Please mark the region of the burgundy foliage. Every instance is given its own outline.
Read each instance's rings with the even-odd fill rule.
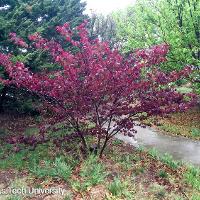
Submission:
[[[74,47],[73,51],[65,50],[62,45],[53,40],[47,40],[37,33],[29,36],[33,46],[38,49],[48,51],[56,63],[63,69],[48,73],[34,74],[20,62],[13,63],[11,60],[11,55],[0,54],[0,65],[4,67],[10,78],[9,80],[0,79],[3,84],[13,84],[18,87],[22,87],[37,95],[43,99],[43,107],[42,111],[50,111],[54,114],[49,123],[50,126],[42,126],[40,132],[44,134],[48,129],[55,128],[55,124],[62,123],[73,128],[75,135],[81,139],[85,149],[88,148],[85,138],[86,134],[96,136],[101,155],[108,141],[119,132],[133,137],[136,132],[134,129],[135,122],[145,116],[158,115],[162,115],[178,111],[182,111],[190,107],[195,103],[196,99],[195,94],[190,94],[184,95],[177,92],[170,84],[170,83],[187,76],[192,72],[189,66],[178,72],[173,72],[166,74],[158,70],[156,66],[165,61],[169,48],[167,44],[158,45],[147,49],[138,50],[128,56],[125,56],[115,49],[110,49],[108,43],[102,42],[98,39],[92,40],[89,39],[85,22],[72,31],[68,23],[57,27],[57,31],[65,38],[66,43],[70,43]],[[12,32],[11,39],[16,44],[24,48],[32,48]],[[72,38],[78,38],[76,41]]]

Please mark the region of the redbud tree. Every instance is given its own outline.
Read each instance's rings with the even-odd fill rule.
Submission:
[[[86,27],[87,22],[85,22],[71,31],[68,23],[57,27],[57,32],[65,38],[66,43],[70,44],[72,50],[65,50],[62,45],[54,40],[47,40],[37,33],[29,36],[29,38],[32,42],[32,46],[28,46],[25,42],[14,33],[10,34],[11,40],[17,45],[24,49],[31,48],[40,49],[49,52],[53,60],[61,68],[59,70],[34,74],[20,62],[12,62],[12,55],[0,54],[0,65],[4,67],[9,76],[9,80],[0,79],[3,84],[7,85],[11,84],[25,89],[38,96],[42,99],[43,105],[41,111],[50,111],[54,114],[46,125],[41,125],[41,133],[43,140],[48,129],[56,130],[55,125],[61,123],[66,127],[71,127],[74,132],[70,135],[79,139],[86,152],[89,148],[86,140],[86,136],[91,135],[95,137],[100,156],[102,156],[104,150],[110,139],[119,133],[134,137],[136,132],[134,128],[137,122],[142,118],[157,115],[164,115],[172,112],[183,111],[191,106],[195,103],[196,99],[195,95],[190,93],[185,95],[179,93],[169,84],[190,74],[191,70],[189,66],[178,72],[173,72],[166,74],[158,70],[157,65],[166,61],[166,56],[169,50],[169,46],[165,44],[154,46],[148,49],[140,49],[127,56],[122,54],[116,49],[110,49],[109,44],[98,39],[90,40]],[[66,137],[54,141],[58,145],[63,140],[70,141],[70,138]],[[33,144],[36,138],[32,138],[30,143]]]

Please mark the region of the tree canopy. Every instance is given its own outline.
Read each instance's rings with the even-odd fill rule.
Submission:
[[[138,0],[135,6],[129,7],[126,11],[114,14],[116,21],[117,26],[118,38],[123,42],[124,46],[123,48],[125,52],[128,52],[135,48],[139,48],[146,47],[164,42],[170,45],[170,51],[168,57],[168,61],[169,65],[165,65],[165,69],[168,70],[179,69],[186,64],[190,64],[196,66],[200,66],[200,29],[199,31],[200,23],[200,1],[196,0],[188,0],[184,1],[180,0]]]
[[[48,136],[45,134],[49,129],[56,130],[60,128],[55,125],[62,122],[63,126],[72,128],[73,133],[63,138],[59,138],[54,142],[58,145],[63,141],[72,139],[77,136],[83,144],[84,150],[89,150],[84,136],[90,135],[95,136],[101,156],[109,140],[119,132],[134,138],[136,121],[148,116],[157,115],[164,115],[173,112],[186,110],[196,102],[196,95],[191,93],[185,95],[178,93],[170,83],[182,78],[187,77],[191,71],[191,67],[186,67],[182,70],[178,72],[174,71],[166,74],[154,66],[166,61],[165,57],[168,52],[169,47],[167,44],[157,45],[147,49],[138,50],[126,57],[116,49],[110,49],[109,44],[98,39],[90,40],[85,22],[72,31],[68,23],[61,26],[57,27],[57,32],[65,38],[65,43],[69,43],[73,46],[77,48],[77,51],[64,50],[63,45],[54,40],[49,40],[38,34],[29,35],[29,39],[36,48],[49,52],[52,58],[57,64],[62,66],[62,69],[50,72],[37,73],[33,73],[21,62],[13,63],[11,55],[0,54],[0,64],[5,67],[10,79],[8,80],[1,79],[1,82],[6,85],[12,84],[25,89],[40,97],[44,101],[40,112],[45,112],[49,111],[53,114],[48,123],[50,125],[46,127],[47,121],[40,128],[42,134],[38,137],[34,136],[28,139],[31,145],[35,145],[39,142],[45,142]],[[14,34],[11,34],[11,40],[17,45],[23,47],[28,45],[23,39]],[[20,137],[15,139],[15,142],[23,142],[27,143],[27,138]],[[79,40],[75,40],[74,37],[78,32]],[[152,67],[153,71],[148,71],[149,67]]]

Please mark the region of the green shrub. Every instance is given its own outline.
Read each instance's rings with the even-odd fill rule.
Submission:
[[[192,187],[200,191],[200,169],[196,167],[192,166],[189,166],[188,170],[187,171],[184,175],[185,179],[188,184],[192,185]]]
[[[107,187],[110,192],[111,192],[113,196],[122,197],[122,196],[127,198],[125,199],[134,199],[133,194],[135,192],[135,188],[130,188],[129,187],[130,183],[127,181],[126,180],[122,181],[121,181],[119,177],[115,177],[113,181],[110,183],[109,183]],[[131,186],[133,187],[133,185]]]
[[[177,169],[179,166],[179,162],[175,161],[172,156],[166,153],[167,154],[165,154],[162,156],[161,156],[160,160],[164,163],[166,164],[173,169]]]
[[[148,150],[148,154],[154,158],[154,159],[158,159],[159,160],[163,163],[167,165],[173,169],[177,169],[178,167],[182,165],[182,161],[175,161],[172,156],[166,153],[163,155],[162,155],[154,148],[152,148]]]
[[[122,181],[118,178],[115,178],[113,182],[111,182],[108,186],[108,190],[113,194],[111,195],[117,196],[121,196],[123,193],[124,188],[125,190],[123,182],[120,182]]]
[[[156,150],[158,149],[152,148],[148,151],[149,156],[150,155],[155,159],[159,158],[159,152]]]
[[[158,176],[162,178],[167,178],[168,176],[167,172],[165,170],[161,170],[158,172]]]
[[[85,160],[81,168],[80,175],[84,180],[86,185],[89,187],[90,186],[94,186],[100,183],[104,182],[104,180],[107,174],[105,173],[105,169],[103,165],[102,164],[98,162],[97,157],[96,157],[93,155],[92,155],[86,160]]]
[[[191,135],[194,137],[200,137],[200,129],[197,128],[193,128],[191,131]]]
[[[48,161],[44,161],[44,165],[42,166],[35,164],[33,168],[30,169],[31,172],[35,175],[40,178],[49,177],[56,178],[60,178],[66,181],[69,179],[72,173],[72,167],[67,164],[60,158],[56,158],[55,161],[55,162]]]

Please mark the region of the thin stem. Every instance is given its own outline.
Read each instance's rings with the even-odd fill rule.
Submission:
[[[103,153],[105,149],[110,138],[108,136],[108,131],[106,137],[106,138],[104,142],[103,146],[100,152],[99,157],[102,158]]]
[[[76,121],[76,129],[82,141],[84,148],[84,149],[86,152],[88,148],[87,145],[85,138],[82,133],[79,126],[78,121]]]
[[[100,135],[99,137],[98,135],[98,144],[97,145],[98,149],[100,149],[101,139]]]
[[[4,87],[1,94],[0,95],[0,113],[4,111],[3,108],[3,104],[6,97],[7,89],[8,89],[7,86],[4,86]]]

